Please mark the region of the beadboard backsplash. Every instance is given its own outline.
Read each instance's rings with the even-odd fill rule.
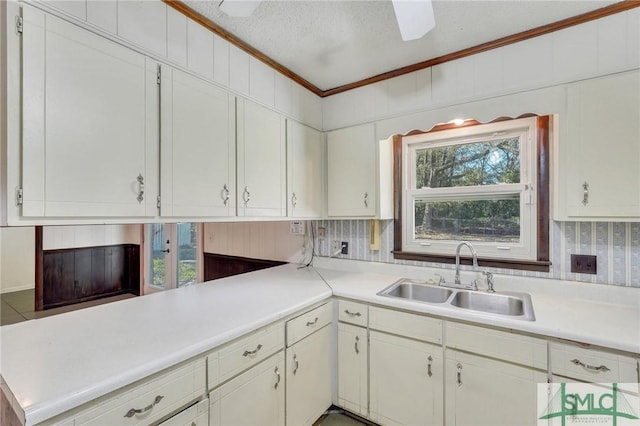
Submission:
[[[519,275],[606,284],[640,287],[640,223],[576,222],[552,222],[551,247],[552,266],[549,273],[489,268],[494,272],[504,274]],[[318,227],[325,228],[325,237],[321,240],[317,238],[316,255],[330,257],[331,241],[346,241],[349,245],[349,254],[337,257],[349,259],[390,263],[431,266],[452,269],[455,265],[426,262],[398,260],[393,258],[393,220],[380,221],[381,236],[380,241],[380,250],[375,251],[369,250],[369,220],[322,220],[313,222],[318,236]],[[597,255],[597,275],[570,273],[571,254]]]

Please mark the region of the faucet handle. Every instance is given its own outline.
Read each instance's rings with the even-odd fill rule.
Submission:
[[[439,277],[438,284],[438,285],[442,285],[446,283],[444,276],[438,273],[435,273],[435,275]]]
[[[494,287],[493,277],[493,273],[486,271],[482,271],[482,274],[486,276],[487,282],[487,292],[493,293],[495,292]]]

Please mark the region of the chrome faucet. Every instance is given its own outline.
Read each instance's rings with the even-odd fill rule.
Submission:
[[[455,277],[454,284],[460,285],[460,276],[459,272],[460,260],[460,251],[463,246],[467,246],[472,254],[474,272],[478,269],[477,257],[477,253],[473,247],[469,242],[463,241],[457,246],[456,253],[455,273]],[[476,280],[473,280],[470,286],[472,289],[477,290],[477,284]]]

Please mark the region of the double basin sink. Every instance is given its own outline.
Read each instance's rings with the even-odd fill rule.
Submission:
[[[463,290],[432,285],[416,280],[403,278],[377,294],[382,296],[439,305],[443,305],[505,317],[530,321],[536,321],[530,295],[526,293],[508,292],[499,292],[493,293],[471,290]]]

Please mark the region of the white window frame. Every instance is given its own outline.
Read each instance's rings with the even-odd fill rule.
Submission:
[[[520,195],[520,243],[513,243],[472,241],[471,243],[480,257],[499,259],[532,260],[537,259],[537,198],[534,185],[537,181],[537,140],[538,136],[537,117],[531,117],[492,123],[469,126],[407,136],[402,138],[402,179],[403,226],[402,251],[436,255],[454,255],[457,247],[461,240],[427,240],[414,238],[415,211],[414,204],[416,200],[437,201],[492,199],[503,196]],[[520,183],[446,188],[416,188],[416,151],[427,147],[432,148],[484,141],[498,137],[505,138],[520,137]]]

